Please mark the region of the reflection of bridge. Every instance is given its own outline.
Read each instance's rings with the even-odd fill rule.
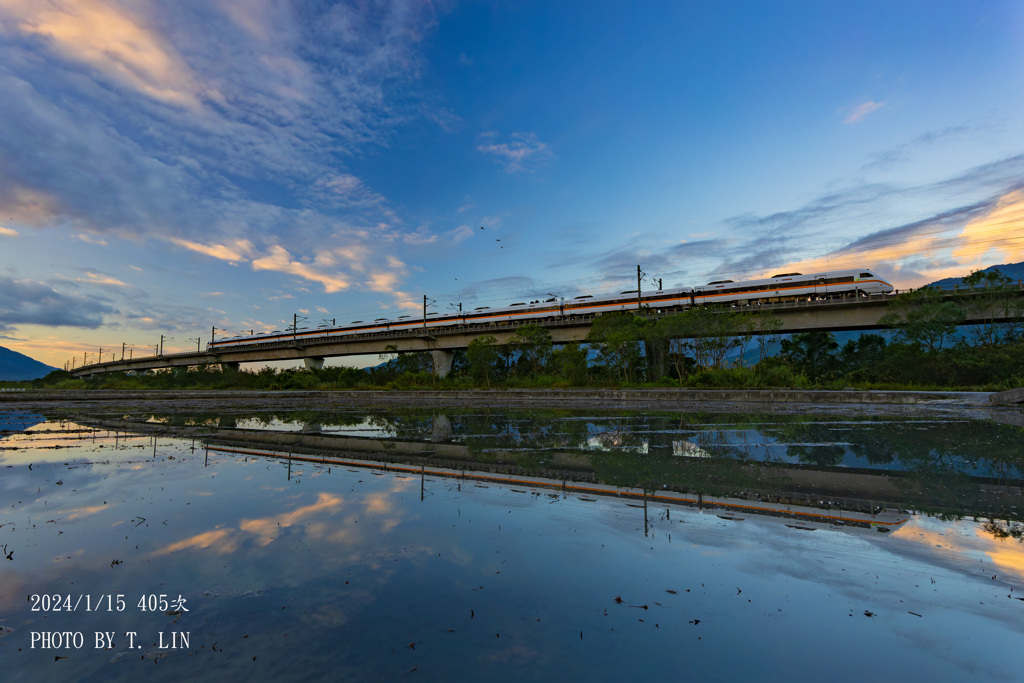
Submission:
[[[679,456],[671,434],[646,434],[649,455],[672,463],[673,471],[655,475],[630,453],[602,449],[546,448],[546,463],[540,467],[530,465],[528,452],[536,449],[480,448],[452,441],[451,422],[443,413],[432,417],[430,438],[402,439],[323,433],[320,425],[304,424],[301,432],[238,428],[232,418],[220,419],[221,425],[174,425],[158,422],[140,423],[77,418],[78,423],[135,433],[157,432],[169,437],[202,439],[208,449],[289,461],[295,460],[331,466],[364,466],[386,470],[422,472],[488,480],[501,485],[539,485],[600,495],[637,496],[636,489],[644,489],[644,497],[653,501],[692,504],[694,495],[707,503],[753,514],[781,514],[788,517],[808,516],[812,507],[818,517],[837,517],[840,510],[872,516],[879,510],[925,510],[965,516],[1020,519],[1016,505],[1024,491],[1024,480],[956,475],[946,478],[926,472],[825,466],[749,460],[707,453],[697,457]],[[597,463],[611,457],[626,468],[614,472],[632,481],[606,482]],[[724,505],[723,499],[745,498]],[[794,505],[805,511],[794,514]]]
[[[169,354],[91,364],[72,370],[75,376],[89,376],[94,374],[214,365],[237,369],[241,363],[300,360],[310,369],[321,368],[325,358],[385,353],[390,346],[399,352],[432,352],[435,375],[443,377],[450,371],[454,351],[466,348],[473,339],[489,335],[503,344],[515,334],[519,323],[498,322],[459,325],[443,328],[420,328],[346,335],[342,337],[322,337],[254,343],[216,350]],[[818,330],[831,331],[872,330],[885,328],[879,322],[896,296],[880,294],[857,298],[771,303],[749,308],[723,310],[763,311],[775,314],[782,322],[781,333],[798,333]],[[596,315],[578,315],[571,317],[539,320],[535,323],[546,329],[555,345],[585,341]],[[1024,295],[1024,288],[1017,293]]]

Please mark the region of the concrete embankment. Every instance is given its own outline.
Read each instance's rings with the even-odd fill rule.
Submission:
[[[989,392],[882,391],[775,389],[764,390],[624,389],[494,389],[488,390],[420,391],[208,391],[201,390],[117,391],[96,390],[0,392],[0,404],[129,404],[140,403],[185,404],[199,411],[229,404],[236,406],[241,403],[256,409],[264,406],[329,408],[334,406],[507,407],[654,409],[693,408],[714,405],[743,404],[760,409],[766,406],[828,406],[832,405],[977,407],[991,405]]]

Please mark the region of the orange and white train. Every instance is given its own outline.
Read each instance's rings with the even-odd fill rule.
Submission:
[[[867,269],[851,269],[810,274],[786,273],[763,279],[742,281],[720,280],[701,286],[642,292],[638,298],[637,290],[625,291],[613,296],[581,295],[569,300],[553,297],[541,300],[514,303],[504,307],[479,307],[469,311],[445,313],[427,313],[426,317],[409,315],[365,321],[358,320],[342,326],[323,325],[317,328],[304,328],[220,339],[207,345],[210,350],[279,341],[291,341],[418,328],[435,328],[487,323],[527,322],[554,318],[569,319],[614,311],[635,310],[639,307],[657,311],[668,311],[708,305],[743,306],[785,301],[844,298],[890,293],[895,289],[888,281]]]

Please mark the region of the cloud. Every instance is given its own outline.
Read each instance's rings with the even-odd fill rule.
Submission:
[[[104,240],[93,237],[86,233],[79,233],[72,236],[75,237],[74,238],[86,243],[93,244],[101,246],[108,246],[108,242]]]
[[[200,81],[168,41],[143,25],[144,19],[110,3],[92,0],[4,0],[4,9],[14,12],[21,32],[43,38],[55,52],[68,59],[86,64],[107,79],[165,103],[197,109],[205,93]]]
[[[13,229],[7,228],[0,225],[0,236],[7,237],[19,237],[19,232]]]
[[[951,209],[935,215],[897,227],[874,232],[821,256],[787,262],[772,269],[800,272],[809,272],[870,267],[897,281],[899,287],[914,287],[947,277],[963,275],[970,270],[979,269],[996,262],[1016,262],[1024,260],[1024,190],[1015,189],[996,197]]]
[[[539,140],[534,133],[526,132],[518,132],[511,135],[509,141],[501,142],[494,141],[497,133],[488,132],[482,134],[478,137],[477,150],[485,154],[495,157],[504,167],[505,171],[511,173],[523,171],[531,171],[553,159],[553,154],[547,145]]]
[[[125,287],[132,286],[122,281],[107,275],[100,274],[93,272],[86,272],[86,278],[76,278],[76,281],[81,283],[94,284],[106,286],[116,286]]]
[[[386,198],[351,173],[337,171],[346,157],[389,142],[395,129],[420,119],[449,124],[453,117],[420,89],[420,43],[437,22],[432,5],[406,0],[301,6],[260,0],[169,5],[153,0],[0,0],[0,91],[4,92],[4,124],[0,129],[0,209],[10,221],[38,228],[66,229],[78,239],[98,244],[114,237],[139,243],[158,239],[226,262],[254,262],[254,268],[292,273],[340,292],[349,278],[333,274],[323,255],[344,260],[344,249],[360,250],[365,265],[350,261],[351,270],[367,269],[397,248],[438,239],[424,231],[405,231]],[[286,258],[275,245],[287,239]]]
[[[17,280],[0,276],[0,330],[15,325],[28,324],[90,328],[100,327],[103,323],[103,315],[116,312],[113,308],[92,298],[78,295],[59,292],[45,283],[26,280]]]
[[[334,272],[324,272],[322,267],[331,266],[334,262],[334,256],[328,252],[319,253],[313,263],[305,263],[298,261],[294,261],[288,251],[278,245],[273,245],[266,256],[255,259],[251,263],[253,270],[259,271],[266,270],[287,273],[321,284],[327,293],[342,291],[350,287],[349,281]]]
[[[233,262],[245,261],[252,253],[254,249],[253,245],[248,239],[236,239],[227,244],[210,244],[206,245],[181,238],[169,237],[169,241],[189,250],[222,260]]]
[[[993,207],[987,213],[968,222],[957,238],[957,245],[952,252],[953,257],[964,263],[979,265],[984,260],[991,260],[1004,263],[1013,263],[1024,261],[1024,189],[1015,189],[998,198]]]
[[[907,142],[886,150],[871,155],[868,162],[861,169],[862,171],[871,170],[886,169],[899,162],[904,161],[916,152],[952,138],[960,137],[972,131],[972,127],[964,126],[953,126],[927,132]]]
[[[475,234],[473,228],[467,225],[461,225],[444,233],[444,237],[457,244],[471,237]]]
[[[851,124],[859,122],[869,115],[885,106],[884,102],[867,101],[853,108],[843,122],[845,124]]]

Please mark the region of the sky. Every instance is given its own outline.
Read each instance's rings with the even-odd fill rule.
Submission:
[[[100,353],[151,355],[163,334],[165,352],[195,348],[218,336],[300,327],[421,313],[425,295],[432,311],[635,289],[638,264],[646,290],[785,273],[871,267],[902,289],[1024,257],[1024,3],[1014,1],[700,2],[551,2],[176,0],[0,0],[0,344],[57,367]]]

